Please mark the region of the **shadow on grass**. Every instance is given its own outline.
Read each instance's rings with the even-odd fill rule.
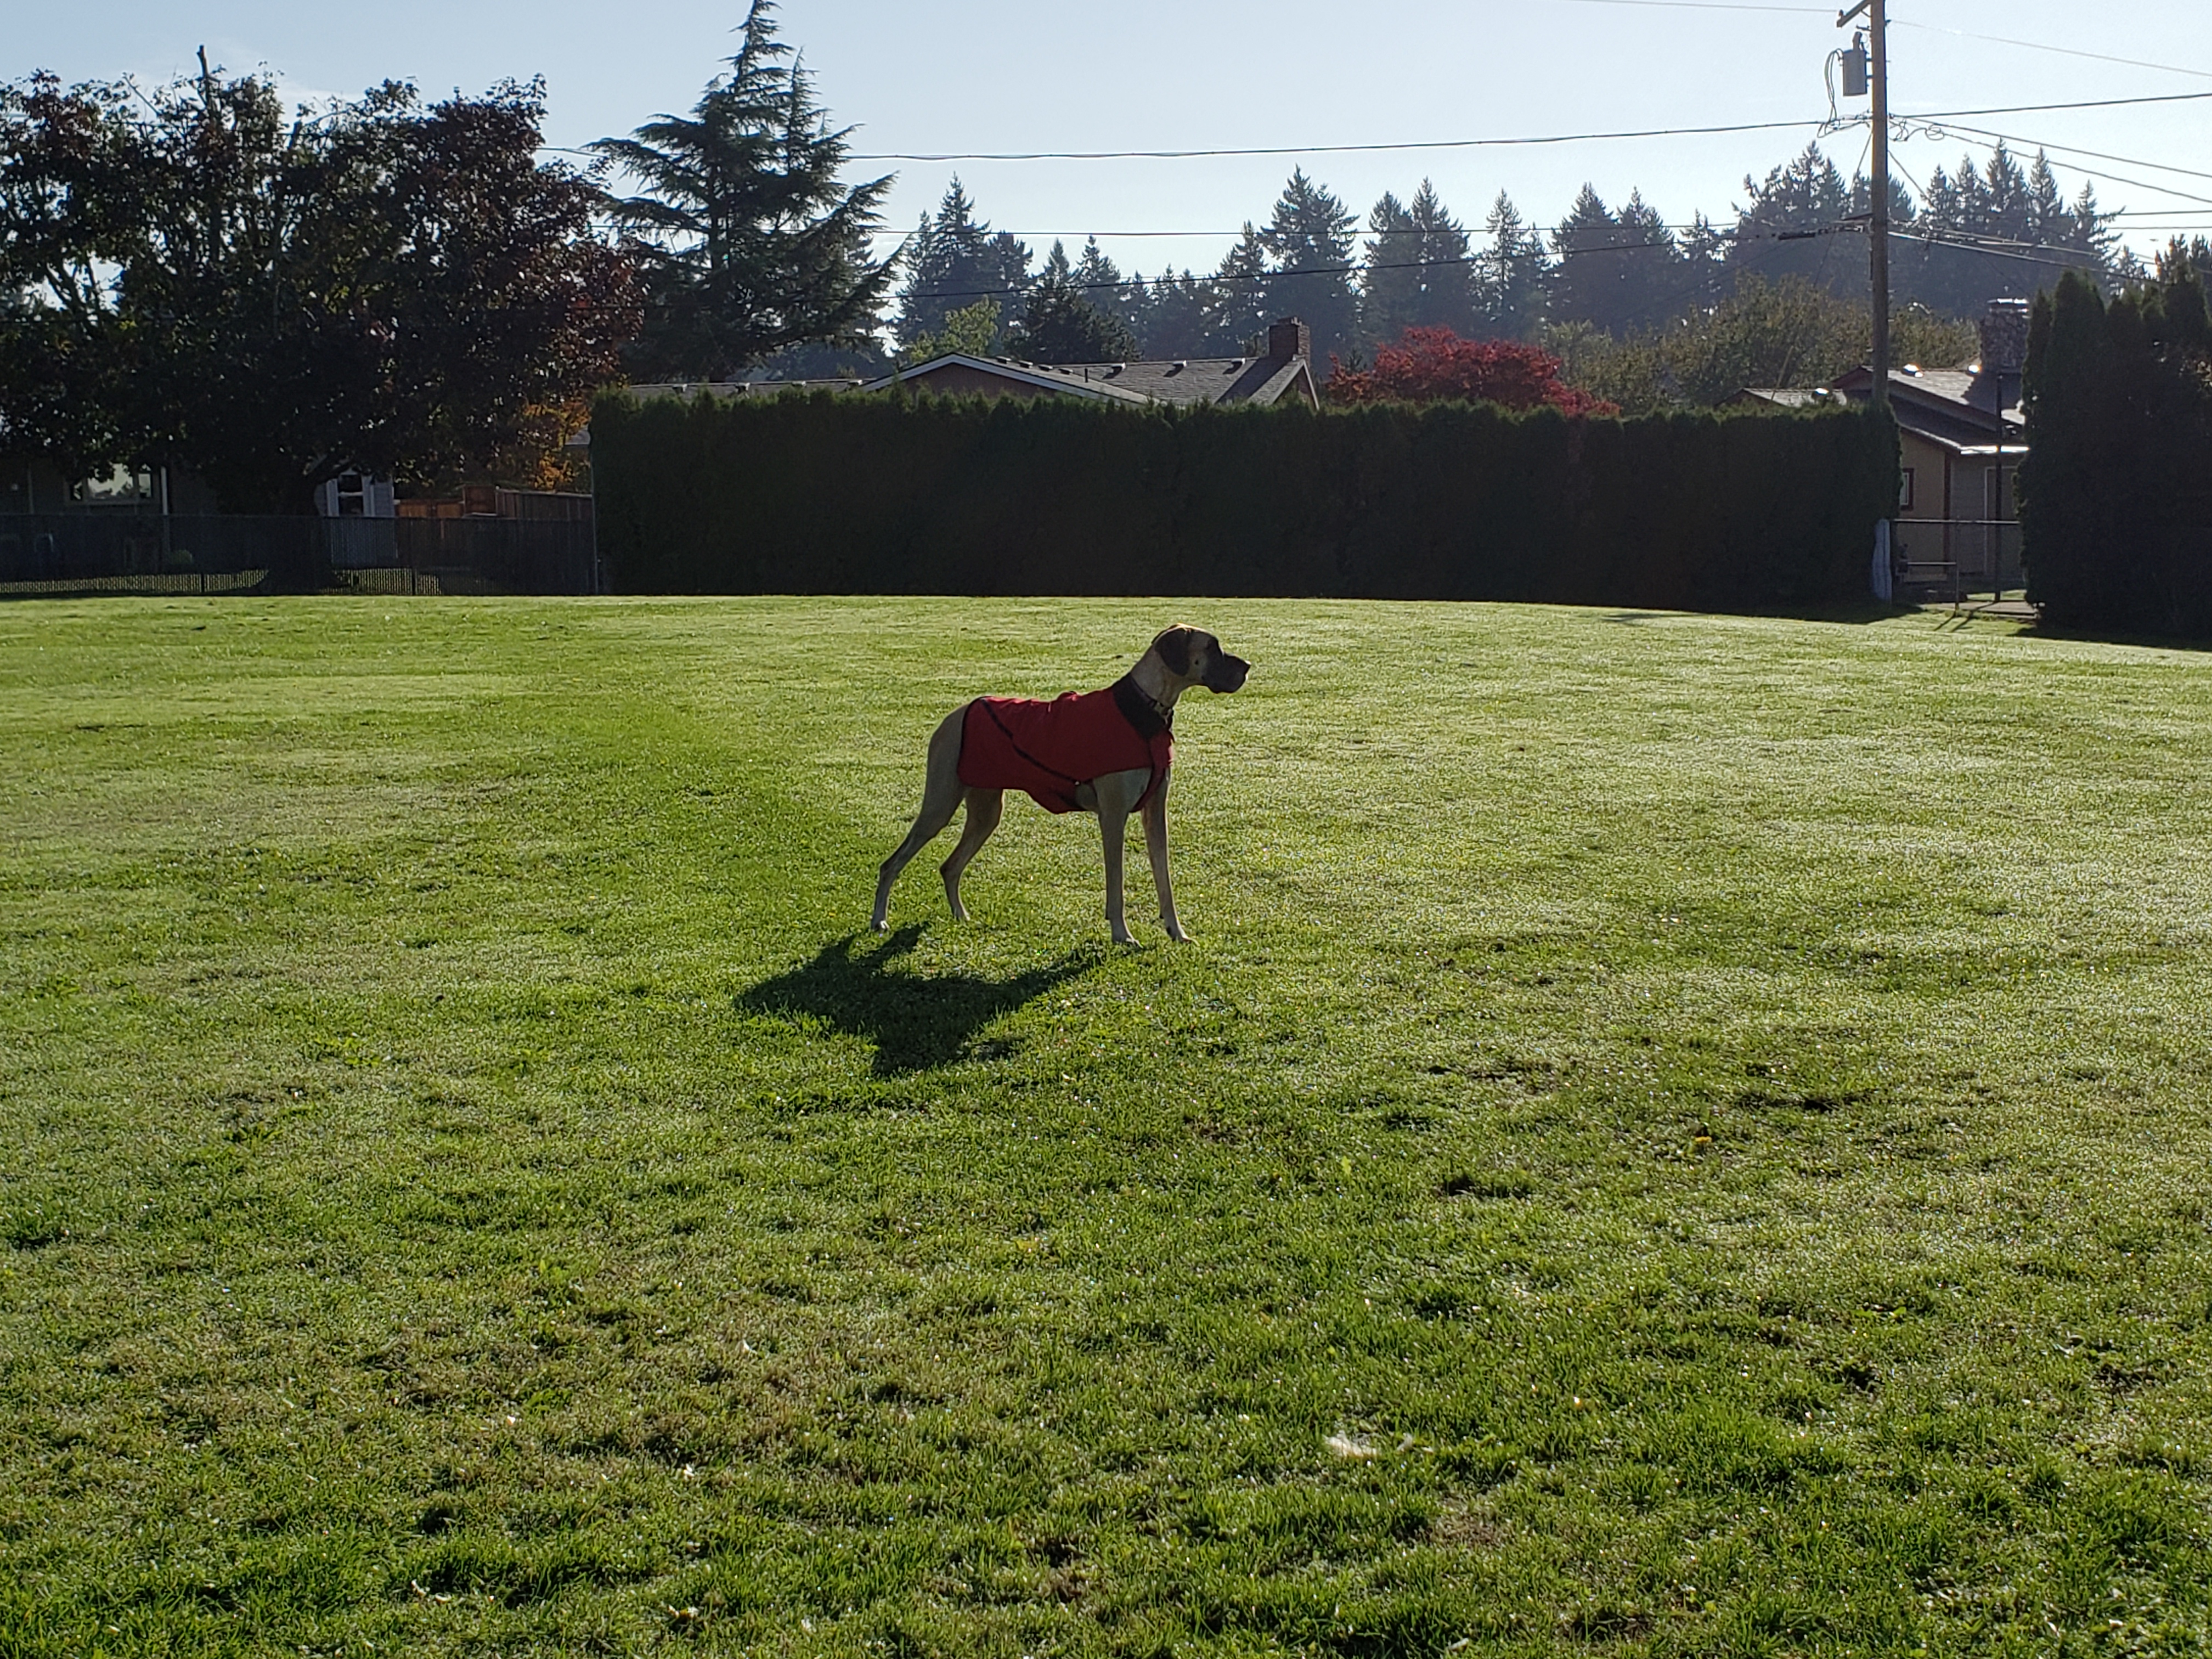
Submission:
[[[914,950],[922,929],[909,924],[871,949],[866,936],[854,933],[825,945],[811,961],[757,984],[734,999],[740,1012],[819,1018],[843,1034],[866,1038],[875,1045],[874,1073],[895,1076],[936,1068],[962,1059],[981,1029],[1103,960],[1099,948],[1074,951],[1048,964],[1001,979],[961,972],[927,975],[904,970],[896,964]]]

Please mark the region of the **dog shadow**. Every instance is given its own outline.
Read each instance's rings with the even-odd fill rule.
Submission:
[[[902,927],[871,950],[869,936],[855,933],[826,945],[811,960],[762,981],[736,996],[735,1006],[743,1012],[820,1019],[840,1033],[867,1039],[874,1045],[873,1073],[879,1077],[905,1075],[944,1066],[968,1055],[977,1033],[994,1021],[1096,966],[1103,957],[1098,948],[1078,950],[1047,964],[1000,979],[959,971],[927,975],[901,969],[896,964],[915,950],[923,929],[916,923]]]

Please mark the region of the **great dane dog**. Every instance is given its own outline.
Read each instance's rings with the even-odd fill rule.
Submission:
[[[1107,921],[1115,943],[1133,944],[1124,917],[1123,876],[1126,823],[1130,812],[1141,811],[1163,927],[1174,941],[1188,938],[1177,918],[1170,884],[1166,813],[1174,708],[1182,693],[1196,686],[1230,694],[1244,685],[1250,664],[1224,651],[1214,635],[1179,624],[1160,633],[1129,673],[1103,690],[1046,700],[981,696],[946,717],[929,739],[922,804],[908,835],[881,866],[872,927],[884,932],[890,890],[905,866],[946,827],[964,801],[967,815],[958,843],[940,870],[954,919],[969,921],[959,891],[963,871],[1000,822],[1005,790],[1020,788],[1049,811],[1095,812],[1103,835]]]

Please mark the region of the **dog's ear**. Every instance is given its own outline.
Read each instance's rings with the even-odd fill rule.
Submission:
[[[1187,625],[1176,624],[1160,633],[1151,644],[1151,652],[1158,655],[1170,672],[1179,677],[1186,677],[1189,674],[1194,644],[1201,637],[1199,631]]]

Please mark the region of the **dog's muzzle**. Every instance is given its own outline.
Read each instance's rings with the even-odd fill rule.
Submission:
[[[1209,690],[1222,693],[1234,692],[1243,687],[1251,666],[1247,660],[1224,653],[1216,656],[1209,665],[1202,682]]]

